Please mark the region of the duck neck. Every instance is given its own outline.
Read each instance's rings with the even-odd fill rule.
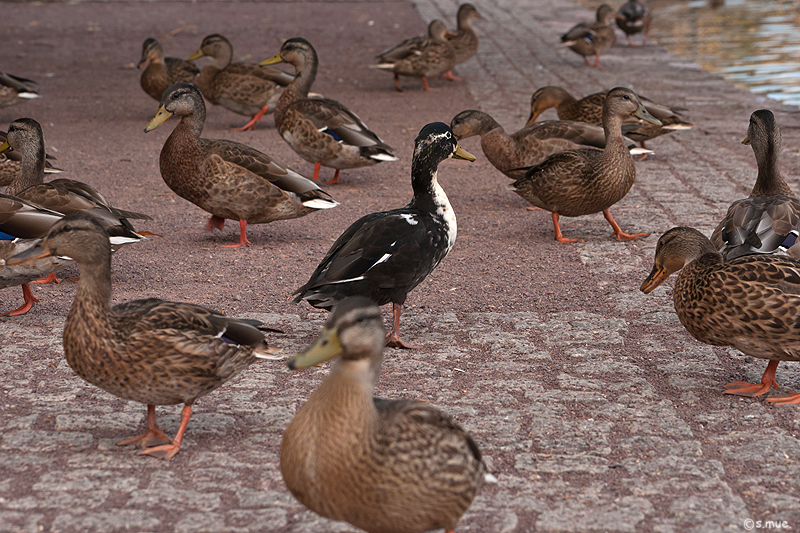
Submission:
[[[780,146],[771,140],[766,145],[763,150],[755,151],[756,155],[758,170],[758,175],[750,197],[765,197],[779,195],[788,195],[793,196],[792,190],[786,183],[781,174],[779,167],[779,154]]]
[[[454,211],[444,190],[438,183],[437,170],[431,171],[429,166],[415,159],[412,163],[412,187],[415,195],[407,206],[428,213],[433,213],[443,222],[447,237],[447,252],[451,249],[455,242],[457,234],[457,223]]]
[[[39,138],[37,142],[28,144],[23,148],[22,155],[22,159],[20,172],[14,183],[7,188],[6,194],[14,195],[27,188],[39,184],[44,183],[45,151],[44,142],[43,138]]]
[[[213,66],[219,70],[222,70],[231,64],[233,55],[232,46],[217,46],[214,51],[213,62],[209,65]]]
[[[85,265],[79,263],[81,276],[77,293],[68,315],[64,333],[65,337],[72,336],[84,336],[88,339],[97,337],[97,329],[111,329],[109,319],[111,292],[111,253],[110,248],[106,248],[102,260],[98,261],[89,268]],[[90,326],[93,330],[91,335],[87,335],[85,329]]]
[[[277,124],[281,122],[285,108],[295,101],[308,98],[308,94],[316,76],[318,64],[316,53],[312,50],[308,50],[308,53],[301,57],[295,65],[296,75],[294,79],[284,90],[274,110],[274,119]]]
[[[192,114],[181,117],[181,121],[170,136],[171,137],[179,135],[189,136],[196,140],[199,139],[202,133],[206,116],[206,112],[204,106],[197,106]]]
[[[625,141],[622,132],[622,125],[623,119],[619,115],[611,113],[607,108],[604,107],[602,119],[606,144],[604,153],[614,153],[622,151],[630,155],[625,146]]]

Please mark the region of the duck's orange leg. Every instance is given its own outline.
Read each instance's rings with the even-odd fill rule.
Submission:
[[[61,280],[57,278],[57,276],[55,272],[53,272],[46,277],[38,280],[33,281],[30,283],[42,284],[59,283],[62,281]]]
[[[268,105],[264,105],[262,109],[255,114],[249,122],[240,128],[233,128],[233,130],[238,131],[243,131],[250,130],[254,129],[254,125],[268,110]]]
[[[403,90],[400,83],[400,78],[399,76],[396,72],[394,75],[394,81],[395,87],[398,92],[403,92]]]
[[[395,348],[410,349],[415,349],[419,347],[412,345],[406,343],[400,339],[399,323],[402,310],[402,304],[393,303],[393,326],[391,331],[386,338],[386,346]]]
[[[428,83],[427,77],[424,76],[421,78],[423,83],[424,89],[426,91],[430,91],[432,90]]]
[[[24,304],[17,309],[0,314],[0,316],[17,316],[22,315],[28,312],[38,300],[33,294],[29,284],[27,283],[22,284],[23,297],[24,299]]]
[[[319,175],[321,167],[321,162],[317,162],[315,163],[314,164],[314,172],[312,178],[314,180],[319,181]]]
[[[138,455],[149,455],[157,458],[170,459],[176,455],[180,450],[182,439],[188,425],[191,415],[192,410],[190,405],[185,405],[181,412],[180,419],[180,426],[171,444],[167,444],[149,447],[141,451]]]
[[[724,385],[725,390],[724,394],[730,394],[749,397],[756,397],[768,393],[773,386],[777,390],[781,390],[775,380],[776,371],[780,361],[771,360],[762,377],[760,384],[752,384],[745,382],[734,382]]]
[[[576,239],[578,238],[571,239],[563,237],[560,229],[559,222],[559,217],[558,213],[553,212],[552,215],[553,225],[554,223],[555,238],[558,242],[563,243],[569,243],[582,241],[584,239]]]
[[[163,433],[157,423],[155,413],[155,405],[147,404],[147,431],[143,434],[139,436],[122,441],[117,443],[118,446],[125,446],[131,444],[145,448],[149,446],[154,446],[171,443],[171,439]]]
[[[240,242],[233,244],[227,244],[217,245],[220,247],[228,247],[233,248],[243,246],[251,246],[251,242],[247,239],[246,234],[246,230],[247,220],[239,220],[240,228]]]
[[[334,176],[332,180],[323,182],[324,183],[328,185],[330,185],[337,184],[339,180],[340,170],[341,169],[336,169],[335,172]]]
[[[453,75],[452,71],[448,71],[440,75],[442,79],[446,79],[450,81],[461,81],[464,79]]]
[[[617,240],[636,240],[649,235],[649,233],[629,234],[624,233],[618,225],[614,220],[609,210],[604,210],[603,214],[606,219],[612,227],[614,231],[614,235]]]

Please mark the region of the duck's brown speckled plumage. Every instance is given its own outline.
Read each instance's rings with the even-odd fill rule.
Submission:
[[[293,81],[284,90],[275,108],[274,120],[281,137],[304,159],[315,164],[314,179],[318,179],[320,165],[336,169],[335,177],[330,183],[338,182],[339,170],[373,165],[383,161],[396,161],[391,148],[365,125],[358,116],[336,100],[321,98],[308,99],[308,94],[316,76],[318,61],[315,50],[309,42],[301,38],[293,38],[284,42],[279,53],[261,64],[285,62],[293,65],[297,72]]]
[[[165,57],[163,49],[158,41],[153,38],[148,38],[143,43],[141,57],[137,66],[139,68],[148,63],[140,78],[140,84],[144,92],[159,102],[164,91],[171,85],[178,82],[193,83],[201,70],[192,62],[173,57]]]
[[[473,439],[448,416],[428,404],[411,400],[392,401],[373,398],[373,392],[381,367],[384,333],[380,311],[371,300],[363,297],[345,299],[334,309],[317,345],[290,361],[290,368],[300,368],[340,355],[332,366],[330,374],[299,410],[284,433],[280,458],[281,472],[288,488],[308,508],[328,518],[346,521],[369,533],[398,533],[421,532],[441,528],[452,531],[487,477],[479,449]]]
[[[756,181],[749,197],[735,202],[731,205],[723,219],[712,234],[711,240],[717,250],[729,259],[752,253],[771,253],[776,251],[787,252],[800,259],[800,247],[797,237],[800,232],[800,201],[782,177],[779,166],[779,157],[781,146],[781,132],[770,110],[756,110],[751,116],[747,136],[743,142],[752,146],[758,166],[758,173]]]
[[[0,146],[0,153],[8,147],[22,156],[20,172],[13,182],[7,186],[6,193],[31,203],[66,215],[83,211],[90,211],[113,233],[112,228],[118,228],[120,235],[134,230],[127,218],[150,220],[148,215],[119,209],[111,205],[105,197],[90,185],[72,179],[58,179],[44,183],[45,156],[44,139],[40,124],[33,119],[24,118],[13,121],[9,126],[6,143]]]
[[[595,22],[585,22],[575,25],[561,37],[561,43],[583,57],[586,65],[599,67],[599,55],[614,46],[616,42],[616,35],[614,29],[610,24],[615,15],[615,10],[607,4],[601,4],[597,9]],[[589,63],[588,56],[595,55],[595,64]]]
[[[39,97],[38,93],[31,87],[37,83],[31,80],[0,71],[0,108],[11,106]]]
[[[145,131],[153,130],[174,114],[181,117],[181,121],[166,141],[160,155],[160,170],[165,182],[175,193],[213,215],[207,228],[221,228],[225,219],[238,220],[242,229],[240,244],[248,244],[245,231],[246,223],[259,224],[300,217],[315,211],[338,205],[316,183],[281,165],[265,154],[248,146],[233,141],[201,138],[206,112],[201,93],[189,84],[176,84],[165,93],[158,113]]]
[[[707,237],[693,228],[677,227],[666,232],[659,240],[656,250],[653,270],[640,289],[648,294],[673,273],[680,270],[673,294],[675,310],[681,322],[690,334],[698,340],[709,345],[734,347],[747,355],[771,361],[760,384],[732,383],[726,385],[726,393],[748,396],[755,396],[767,393],[772,387],[779,388],[775,382],[775,371],[779,361],[800,361],[800,330],[796,327],[800,319],[800,261],[785,256],[773,255],[750,255],[726,262]],[[783,395],[769,400],[781,403],[800,403],[800,395]]]
[[[450,125],[457,139],[461,140],[476,135],[480,135],[482,149],[488,161],[505,175],[513,179],[524,177],[526,170],[521,167],[528,167],[538,164],[546,157],[560,151],[580,148],[586,145],[599,145],[600,149],[605,146],[605,138],[602,128],[577,122],[551,121],[526,127],[509,135],[492,117],[485,113],[475,110],[468,110],[460,113],[453,118]]]
[[[538,89],[532,94],[530,115],[527,124],[532,124],[541,113],[547,109],[555,107],[559,118],[563,120],[579,121],[602,126],[602,109],[608,91],[598,92],[577,100],[563,88],[554,86],[549,86]],[[693,125],[684,121],[680,114],[680,110],[661,104],[640,96],[641,101],[647,111],[661,122],[661,126],[646,122],[633,117],[626,117],[623,121],[625,135],[629,138],[642,144],[646,141],[675,130],[691,129]]]
[[[456,64],[460,64],[474,56],[477,52],[479,47],[479,38],[471,25],[471,19],[482,19],[474,5],[470,3],[465,3],[460,6],[457,14],[457,31],[453,34],[447,34],[447,40],[453,48],[456,56],[455,59]]]
[[[83,379],[118,397],[148,404],[148,415],[155,405],[185,404],[181,427],[173,442],[164,446],[147,447],[151,442],[166,438],[153,419],[148,419],[148,433],[133,440],[145,447],[142,453],[168,458],[177,454],[194,400],[217,388],[260,357],[268,357],[270,352],[261,332],[251,324],[196,305],[151,299],[131,301],[111,307],[111,251],[108,235],[92,216],[83,213],[69,216],[54,225],[40,246],[10,260],[20,262],[43,254],[66,255],[75,259],[81,270],[80,284],[64,327],[64,353],[69,366]]]
[[[602,151],[590,149],[568,150],[550,156],[541,163],[529,169],[524,177],[518,180],[509,188],[536,206],[552,212],[557,241],[569,242],[561,236],[558,221],[559,215],[570,216],[579,216],[602,211],[614,229],[617,239],[637,237],[623,233],[610,216],[609,208],[625,196],[634,183],[636,171],[633,159],[625,145],[621,130],[622,121],[624,117],[634,113],[645,120],[654,120],[644,109],[636,94],[628,89],[620,87],[610,90],[604,107],[603,125],[606,136],[606,148]]]
[[[381,62],[373,67],[395,73],[395,85],[397,90],[402,90],[398,81],[399,75],[422,78],[425,90],[429,90],[427,78],[448,72],[456,65],[456,52],[452,44],[446,39],[447,29],[443,21],[437,19],[430,22],[428,30],[428,38],[422,41],[408,40],[378,56]],[[409,46],[412,41],[415,46]],[[405,50],[407,54],[400,54]]]
[[[0,153],[0,187],[5,187],[11,184],[18,176],[22,167],[22,158],[21,153],[11,150]],[[54,166],[50,160],[56,160],[51,154],[45,153],[44,173],[61,173],[63,170]],[[7,133],[4,131],[0,131],[0,146],[7,141]]]
[[[203,67],[194,84],[210,102],[242,115],[253,117],[251,121],[240,129],[249,129],[263,114],[272,112],[281,93],[281,88],[292,81],[292,76],[273,68],[244,63],[232,63],[233,51],[231,43],[223,35],[213,34],[204,38],[199,49],[191,58],[195,59],[206,56],[214,58],[212,63]]]
[[[639,0],[629,0],[618,9],[616,19],[617,26],[626,34],[626,39],[629,45],[634,46],[629,37],[638,33],[643,33],[642,45],[646,44],[652,21],[652,12],[646,4]]]

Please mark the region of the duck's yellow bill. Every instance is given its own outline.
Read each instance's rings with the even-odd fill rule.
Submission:
[[[643,293],[647,294],[651,292],[661,284],[669,275],[665,270],[654,266],[651,272],[641,285],[640,289]]]
[[[0,145],[0,153],[1,153],[10,149],[10,146],[8,142],[6,141],[5,141],[1,144]]]
[[[196,51],[196,52],[187,58],[187,61],[195,60],[204,57],[205,55],[201,48]]]
[[[263,61],[258,65],[262,66],[271,65],[280,63],[284,62],[280,55],[280,53],[277,53],[276,55],[271,58],[268,59]]]
[[[321,334],[313,346],[304,352],[296,355],[287,362],[290,369],[295,370],[304,369],[316,365],[334,358],[342,354],[343,350],[338,337],[338,328],[329,328],[325,327]]]
[[[463,159],[471,162],[476,160],[476,157],[470,153],[464,150],[459,146],[458,146],[455,153],[453,157],[459,159]]]
[[[155,129],[172,117],[173,113],[167,111],[163,105],[161,105],[156,115],[147,125],[144,130],[145,133],[149,132]]]

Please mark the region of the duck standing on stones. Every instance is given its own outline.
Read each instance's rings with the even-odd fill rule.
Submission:
[[[530,113],[527,125],[533,124],[542,112],[552,107],[556,108],[559,119],[585,122],[591,124],[602,126],[602,119],[603,107],[608,91],[595,93],[578,100],[561,87],[553,86],[538,88],[532,95]],[[687,130],[693,128],[693,124],[684,121],[680,114],[683,109],[673,108],[664,104],[657,103],[639,95],[640,100],[647,111],[661,122],[660,126],[644,121],[632,116],[624,117],[623,122],[625,136],[640,143],[641,147],[646,149],[645,142],[661,135],[679,130]]]
[[[164,94],[157,114],[145,128],[145,132],[153,131],[175,114],[182,119],[165,142],[160,155],[160,170],[165,183],[179,196],[191,202],[212,215],[207,224],[207,230],[223,229],[225,219],[238,220],[240,225],[240,241],[227,247],[247,246],[251,244],[246,235],[247,223],[258,224],[300,217],[319,210],[335,207],[337,203],[313,181],[274,161],[267,155],[246,145],[232,141],[201,138],[206,112],[202,96],[197,88],[191,85],[179,83],[170,87]]]
[[[731,346],[750,356],[770,361],[760,384],[737,382],[725,384],[725,393],[750,397],[766,394],[774,387],[779,390],[775,377],[779,361],[800,361],[800,329],[796,328],[800,320],[800,261],[786,256],[765,254],[745,256],[726,262],[708,238],[694,228],[676,227],[663,234],[657,244],[653,269],[640,288],[645,293],[651,292],[673,273],[680,271],[673,292],[674,306],[679,319],[689,333],[700,342],[715,346]],[[800,393],[786,393],[766,399],[778,405],[800,404]]]
[[[31,85],[36,85],[35,81],[24,78],[0,71],[0,108],[16,105],[25,101],[38,98],[39,94],[31,88]]]
[[[428,38],[423,40],[416,38],[409,39],[378,55],[379,63],[370,67],[382,70],[394,72],[395,87],[398,91],[403,92],[399,80],[400,75],[416,77],[421,78],[425,91],[431,90],[426,78],[442,74],[443,77],[452,70],[456,63],[456,52],[451,43],[446,39],[447,29],[443,21],[437,19],[430,22],[428,30]]]
[[[600,54],[613,47],[616,42],[616,35],[610,21],[615,17],[615,11],[607,4],[601,4],[596,10],[596,21],[591,23],[586,22],[575,25],[561,37],[561,46],[567,46],[576,53],[583,56],[585,64],[600,69],[599,58]],[[593,65],[587,58],[592,55],[596,57]]]
[[[386,400],[372,397],[382,363],[384,331],[380,310],[370,298],[349,297],[336,304],[318,341],[310,349],[289,360],[290,369],[302,369],[338,357],[331,367],[331,372],[296,414],[284,433],[280,454],[280,467],[286,485],[299,501],[313,511],[327,518],[345,521],[368,532],[380,533],[421,532],[442,528],[453,533],[457,523],[485,482],[496,482],[495,477],[488,473],[477,444],[453,419],[427,403],[413,400]]]
[[[751,145],[757,162],[758,172],[756,181],[749,197],[735,202],[730,207],[726,215],[711,235],[711,241],[717,250],[728,260],[744,255],[755,253],[787,252],[800,260],[800,246],[797,238],[800,233],[800,201],[782,177],[779,167],[779,157],[782,139],[780,130],[771,111],[763,109],[751,113],[747,136],[742,142]]]
[[[143,90],[156,101],[160,101],[164,91],[173,84],[178,82],[193,83],[200,70],[193,62],[173,57],[165,57],[163,49],[158,41],[153,38],[148,38],[143,42],[141,58],[138,63],[137,68],[147,65],[140,78],[140,83]]]
[[[280,86],[285,86],[293,80],[292,76],[276,69],[260,67],[256,64],[232,63],[233,47],[227,38],[218,34],[213,34],[204,38],[199,49],[188,59],[192,60],[207,56],[214,58],[212,63],[203,67],[194,83],[212,104],[221,106],[235,113],[252,117],[250,121],[240,128],[233,128],[240,132],[254,128],[254,124],[275,105],[280,94]]]
[[[334,177],[328,184],[338,183],[340,169],[355,168],[373,165],[383,161],[396,161],[391,148],[365,125],[358,116],[336,100],[325,98],[308,99],[308,93],[315,79],[318,65],[317,55],[312,45],[304,38],[293,38],[284,42],[278,54],[262,62],[262,66],[285,62],[293,65],[297,72],[295,78],[284,90],[275,109],[274,118],[277,129],[281,136],[298,155],[315,165],[313,179],[318,180],[320,167],[324,166],[336,169]]]
[[[52,255],[69,256],[78,263],[81,273],[78,291],[65,323],[63,339],[65,357],[69,365],[81,378],[118,397],[147,404],[147,431],[142,435],[117,444],[121,445],[133,444],[143,447],[141,454],[168,459],[178,453],[192,412],[192,404],[198,398],[218,388],[258,359],[274,359],[257,322],[228,317],[198,305],[165,301],[154,298],[131,301],[111,307],[111,250],[108,233],[91,215],[80,213],[66,217],[52,227],[40,245],[10,259],[8,263],[13,265]],[[172,405],[183,403],[180,426],[173,440],[169,439],[158,426],[155,416],[155,405]]]
[[[422,128],[416,139],[412,163],[412,184],[414,195],[409,204],[402,208],[369,214],[357,220],[337,238],[306,284],[297,289],[295,303],[305,299],[314,307],[330,310],[336,303],[349,296],[368,296],[380,305],[391,302],[393,306],[393,327],[386,340],[390,347],[413,348],[400,339],[399,324],[402,307],[408,293],[426,278],[447,254],[455,243],[457,230],[455,214],[444,191],[437,181],[438,164],[449,158],[475,161],[475,157],[460,148],[450,128],[445,123],[431,123]]]
[[[454,33],[446,33],[446,39],[454,49],[456,54],[455,64],[461,64],[476,55],[479,47],[479,39],[471,25],[471,20],[474,19],[484,20],[472,3],[465,3],[459,7],[457,15],[457,31]],[[452,71],[443,73],[441,77],[453,81],[460,81],[461,78],[453,76]]]
[[[652,20],[652,13],[646,4],[639,0],[629,0],[618,9],[616,17],[616,25],[625,33],[627,42],[629,46],[634,46],[630,39],[630,36],[639,33],[643,33],[642,46],[646,44]]]
[[[559,216],[579,216],[601,212],[612,227],[617,240],[636,239],[648,235],[647,233],[629,235],[623,232],[613,219],[609,209],[626,195],[634,183],[636,174],[635,163],[625,144],[622,129],[623,118],[631,114],[649,122],[660,123],[645,110],[636,94],[630,89],[619,87],[609,91],[603,110],[603,127],[606,138],[606,147],[601,151],[593,149],[568,150],[551,155],[539,164],[529,169],[524,176],[508,187],[535,206],[552,212],[556,240],[563,243],[574,242],[578,240],[564,238],[559,228]]]

